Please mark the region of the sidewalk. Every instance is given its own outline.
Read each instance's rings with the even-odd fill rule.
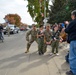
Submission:
[[[51,47],[49,46],[48,45],[47,52],[45,54],[40,56],[37,51],[37,44],[35,43],[32,44],[30,50],[30,52],[26,54],[24,53],[25,51],[25,43],[24,45],[20,45],[24,43],[23,42],[22,40],[17,43],[17,44],[22,41],[22,43],[18,45],[16,46],[18,47],[12,48],[10,47],[12,46],[11,44],[9,48],[11,49],[6,48],[8,49],[5,48],[4,51],[1,52],[0,57],[1,55],[0,62],[0,75],[66,75],[65,73],[68,69],[69,71],[69,65],[70,64],[66,63],[65,58],[66,53],[67,55],[67,50],[66,46],[59,49],[59,54],[60,54],[59,56],[53,55],[55,56],[51,56],[49,55],[51,51]],[[4,45],[3,46],[4,48]]]
[[[66,56],[68,50],[64,45],[63,47],[59,49],[59,53],[60,55],[59,56],[53,55],[55,56],[51,56],[49,55],[51,48],[52,47],[48,47],[47,50],[47,52],[43,55],[39,56],[36,50],[37,46],[36,48],[33,44],[33,47],[31,48],[29,53],[25,55],[30,55],[29,58],[27,65],[23,70],[20,71],[22,72],[26,72],[25,75],[66,75],[65,72],[69,70],[69,65],[70,64],[66,63],[65,58],[65,54]]]

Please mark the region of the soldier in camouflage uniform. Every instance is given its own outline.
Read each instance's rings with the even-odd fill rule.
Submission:
[[[27,45],[27,49],[25,53],[28,53],[29,51],[29,49],[32,43],[35,41],[37,42],[37,33],[38,29],[37,31],[36,27],[34,23],[32,26],[32,29],[27,32],[26,35],[26,40],[28,41]],[[29,39],[29,35],[31,35],[31,39]]]
[[[48,45],[52,44],[51,43],[52,38],[51,40],[52,34],[52,32],[50,28],[50,24],[47,23],[46,26],[46,28],[44,32],[44,46],[43,50],[45,54],[47,46]]]
[[[9,37],[10,35],[10,27],[11,26],[7,25],[6,30]]]
[[[44,41],[44,37],[43,30],[44,32],[43,25],[40,25],[39,30],[37,35],[38,41],[38,47],[39,55],[45,54],[43,52]]]
[[[60,33],[58,29],[58,26],[56,26],[55,25],[54,30],[52,33],[52,45],[51,43],[52,49],[52,53],[49,54],[51,55],[55,53],[57,54],[55,55],[59,55],[58,52],[59,43],[59,39]]]

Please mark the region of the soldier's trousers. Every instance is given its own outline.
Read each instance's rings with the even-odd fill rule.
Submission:
[[[43,48],[43,52],[44,54],[47,50],[47,44],[45,42]]]
[[[10,36],[10,31],[7,31],[8,36]]]
[[[38,49],[39,53],[45,53],[43,52],[44,42],[44,38],[38,38]]]
[[[30,39],[27,44],[27,49],[28,51],[30,47],[33,42],[36,41],[38,43],[36,38],[36,40],[34,39]]]
[[[51,44],[52,48],[52,53],[54,53],[54,52],[57,53],[58,53],[59,41],[60,40],[55,40],[57,41],[52,41],[52,46]],[[55,52],[55,51],[56,51],[57,52]]]

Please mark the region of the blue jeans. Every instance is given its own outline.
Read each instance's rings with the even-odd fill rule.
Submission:
[[[69,56],[70,67],[71,71],[75,74],[73,75],[76,75],[76,39],[75,41],[71,41],[70,43],[70,47]]]

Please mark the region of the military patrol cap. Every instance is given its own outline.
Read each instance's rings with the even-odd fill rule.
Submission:
[[[32,23],[32,27],[37,25],[33,24]]]
[[[50,26],[50,24],[48,23],[46,23],[46,26]]]

